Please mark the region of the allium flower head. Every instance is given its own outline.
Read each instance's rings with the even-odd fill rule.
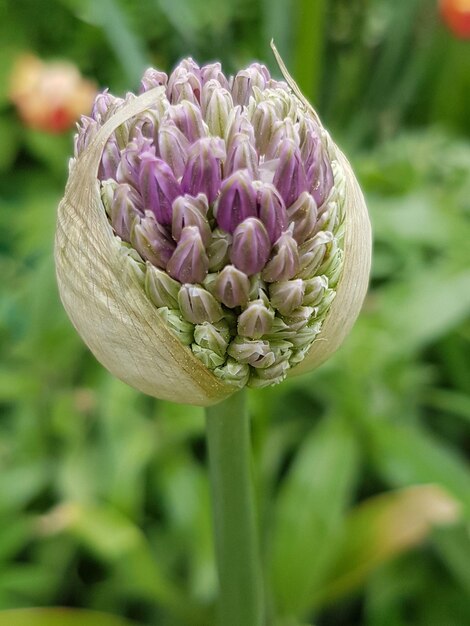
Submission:
[[[117,99],[107,92],[97,97],[91,118],[83,118],[79,126],[66,196],[60,207],[56,254],[61,297],[74,323],[98,358],[112,371],[131,384],[152,395],[197,404],[211,404],[243,386],[264,387],[281,382],[289,372],[309,369],[325,359],[339,344],[354,321],[364,295],[369,266],[370,234],[363,200],[348,163],[331,140],[311,108],[287,83],[274,80],[265,66],[256,63],[227,78],[218,63],[200,67],[191,59],[184,59],[169,76],[152,68],[146,71],[141,84],[142,95]],[[323,337],[327,345],[316,350],[316,340],[330,324],[333,335]],[[343,274],[359,258],[363,265]],[[70,277],[79,265],[80,277]],[[340,308],[332,315],[336,300]]]

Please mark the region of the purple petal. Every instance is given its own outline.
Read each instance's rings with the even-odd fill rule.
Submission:
[[[172,221],[172,203],[182,192],[181,187],[177,181],[169,165],[149,152],[145,152],[141,157],[141,164],[139,181],[145,209],[153,212],[158,222],[165,225],[170,225]]]
[[[188,226],[183,229],[177,246],[166,268],[169,275],[182,283],[202,283],[208,272],[208,259],[200,233],[198,228],[194,226]]]
[[[287,228],[288,218],[285,203],[277,190],[273,185],[266,183],[259,183],[257,186],[257,194],[258,216],[266,228],[269,235],[270,239],[273,244],[277,241],[281,234]]]
[[[279,151],[279,162],[274,175],[273,184],[276,186],[284,201],[286,206],[290,206],[302,192],[308,190],[308,184],[299,149],[293,140],[289,139],[285,139],[282,144]]]
[[[233,265],[246,274],[250,276],[259,272],[263,269],[269,257],[271,247],[271,243],[266,229],[261,221],[256,218],[248,218],[238,225],[233,234],[233,240],[230,257]]]
[[[196,195],[204,192],[210,204],[214,201],[218,193],[221,181],[221,162],[225,155],[225,147],[222,139],[214,137],[199,139],[190,148],[187,162],[181,183],[183,191],[192,195]]]
[[[256,192],[254,188],[250,177],[247,171],[241,170],[233,174],[222,182],[219,198],[214,209],[214,213],[218,224],[225,232],[233,233],[236,227],[245,219],[249,217],[256,217],[257,213],[256,208]]]

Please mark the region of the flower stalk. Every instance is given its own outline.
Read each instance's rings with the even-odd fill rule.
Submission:
[[[223,402],[206,409],[206,430],[213,504],[216,555],[219,581],[219,626],[264,626],[264,611],[263,590],[251,468],[250,423],[246,403],[246,390],[241,390]]]

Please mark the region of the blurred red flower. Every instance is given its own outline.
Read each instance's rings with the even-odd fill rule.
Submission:
[[[10,99],[15,105],[24,123],[31,128],[53,133],[58,133],[69,130],[81,114],[89,113],[97,90],[95,84],[83,78],[75,65],[65,61],[45,62],[31,54],[24,54],[19,57],[14,65],[11,76],[9,94]]]
[[[440,0],[440,12],[445,22],[451,31],[460,38],[466,39],[470,39],[470,0]]]

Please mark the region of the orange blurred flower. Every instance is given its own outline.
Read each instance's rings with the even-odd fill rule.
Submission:
[[[459,37],[466,39],[470,39],[470,0],[440,0],[440,12],[445,22],[452,32]]]
[[[67,61],[45,62],[31,54],[20,55],[13,67],[10,84],[9,97],[16,107],[20,116],[26,125],[35,129],[55,133],[63,132],[70,128],[81,114],[86,114],[90,112],[97,89],[95,84],[83,78],[75,65]]]

